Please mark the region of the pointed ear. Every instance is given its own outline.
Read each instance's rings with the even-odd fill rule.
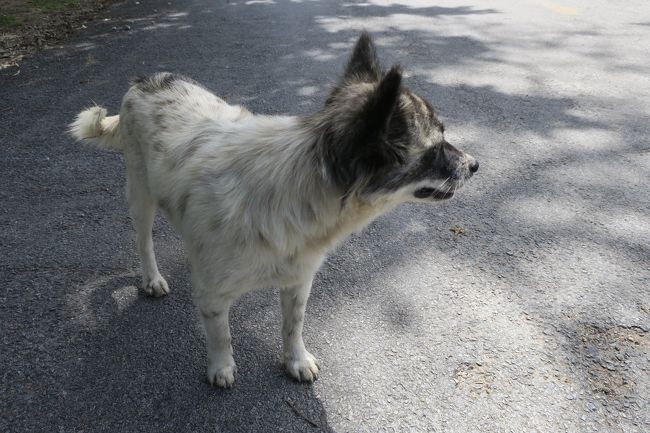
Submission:
[[[377,167],[395,162],[400,159],[386,140],[386,135],[391,117],[397,108],[400,95],[402,74],[399,66],[393,66],[383,78],[369,97],[358,114],[357,122],[354,128],[356,132],[353,136],[351,145],[359,159],[370,165]]]
[[[395,163],[402,160],[402,154],[387,139],[389,124],[393,115],[398,109],[399,100],[401,89],[401,69],[395,65],[380,81],[365,98],[363,102],[357,105],[344,107],[345,115],[341,118],[342,125],[336,125],[328,130],[327,144],[325,148],[326,162],[333,180],[347,192],[361,179],[368,179]]]
[[[379,80],[381,76],[381,68],[376,54],[376,50],[373,42],[368,32],[364,31],[359,38],[354,48],[353,52],[347,65],[344,78],[360,78],[374,80]]]
[[[402,75],[401,68],[395,64],[381,80],[379,84],[367,100],[362,111],[363,123],[369,127],[371,131],[375,131],[378,133],[383,133],[398,102],[400,97]]]

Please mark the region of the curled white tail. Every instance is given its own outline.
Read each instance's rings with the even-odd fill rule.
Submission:
[[[106,117],[107,110],[99,106],[95,106],[87,109],[78,114],[77,118],[70,126],[69,131],[77,140],[87,142],[102,148],[121,150],[123,146],[120,139],[119,124],[119,115]]]

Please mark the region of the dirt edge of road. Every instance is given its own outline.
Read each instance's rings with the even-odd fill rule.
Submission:
[[[85,28],[84,24],[97,18],[102,11],[114,1],[110,0],[2,0],[2,7],[0,11],[0,69],[18,68],[22,60],[41,50],[50,48],[62,42],[76,31]]]

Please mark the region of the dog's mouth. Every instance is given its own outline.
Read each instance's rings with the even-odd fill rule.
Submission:
[[[443,200],[451,198],[454,194],[453,190],[447,191],[441,191],[434,188],[425,187],[417,189],[414,193],[414,196],[419,199],[423,199],[430,198],[437,200]]]

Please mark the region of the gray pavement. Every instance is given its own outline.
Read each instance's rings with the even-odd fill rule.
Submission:
[[[0,431],[15,432],[605,432],[650,432],[650,98],[650,6],[646,1],[464,1],[370,0],[366,3],[296,0],[209,1],[205,0],[129,1],[115,5],[102,20],[90,25],[62,47],[49,50],[22,64],[19,75],[0,70],[0,294],[1,378]],[[239,376],[233,390],[212,389],[206,382],[204,338],[191,301],[190,279],[181,241],[165,221],[157,220],[154,233],[160,268],[174,292],[163,300],[147,299],[138,288],[138,263],[126,207],[122,156],[77,146],[63,132],[77,111],[95,101],[115,113],[130,77],[162,70],[184,72],[225,97],[257,112],[302,114],[318,109],[361,28],[371,31],[387,64],[399,61],[409,75],[405,83],[430,99],[447,125],[448,139],[478,157],[482,169],[458,198],[438,206],[405,205],[374,223],[333,252],[317,276],[308,308],[305,337],[308,347],[322,361],[323,375],[314,385],[293,383],[280,366],[279,303],[276,290],[263,290],[246,295],[233,309],[232,325]]]

